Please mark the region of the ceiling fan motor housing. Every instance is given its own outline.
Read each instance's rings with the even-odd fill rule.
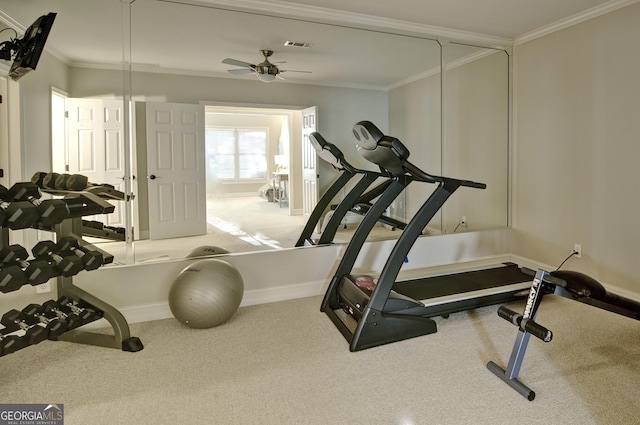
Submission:
[[[274,76],[279,75],[280,71],[277,66],[269,62],[268,58],[273,54],[273,50],[262,50],[260,51],[266,59],[257,65],[256,66],[256,72],[259,74],[273,75]]]
[[[256,71],[258,74],[267,75],[272,75],[277,76],[280,72],[280,71],[277,66],[276,66],[266,61],[265,61],[257,65],[256,66]]]

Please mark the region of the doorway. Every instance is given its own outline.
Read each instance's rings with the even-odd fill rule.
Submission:
[[[295,206],[300,202],[295,183],[290,177],[293,169],[300,166],[293,145],[297,139],[294,132],[295,122],[301,122],[301,110],[236,107],[232,106],[205,106],[205,155],[207,179],[207,214],[208,232],[219,232],[233,235],[247,245],[243,250],[253,250],[249,245],[259,249],[292,247],[304,223],[300,209]]]

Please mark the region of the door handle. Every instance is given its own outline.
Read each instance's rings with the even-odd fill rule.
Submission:
[[[154,180],[157,178],[156,176],[152,174],[152,175],[149,176],[149,179]]]

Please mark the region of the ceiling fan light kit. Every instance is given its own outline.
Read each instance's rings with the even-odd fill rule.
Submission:
[[[276,77],[276,75],[270,74],[262,74],[258,73],[257,76],[260,81],[265,82],[269,82],[273,81]]]

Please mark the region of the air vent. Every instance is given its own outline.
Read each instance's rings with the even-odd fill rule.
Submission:
[[[311,43],[294,41],[286,41],[283,46],[290,47],[309,48],[313,45]]]

